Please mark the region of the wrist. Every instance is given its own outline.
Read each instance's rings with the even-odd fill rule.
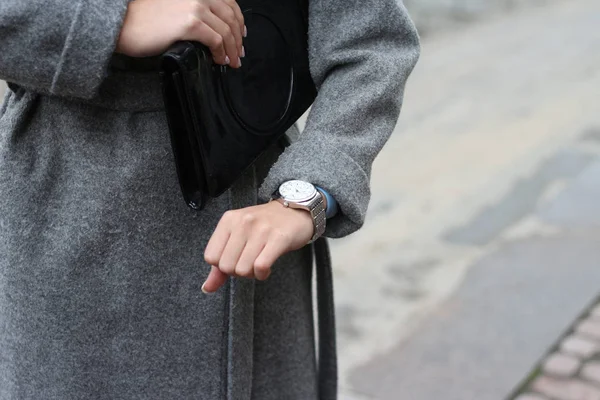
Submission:
[[[271,213],[277,214],[279,219],[288,227],[294,227],[293,229],[295,233],[303,236],[306,234],[309,239],[313,236],[315,230],[313,220],[311,213],[304,209],[293,208],[291,207],[286,207],[281,203],[277,201],[271,201],[264,206],[269,207]]]
[[[312,242],[321,236],[325,232],[326,226],[325,203],[325,196],[313,184],[300,180],[292,180],[283,183],[273,195],[274,199],[285,207],[298,209],[305,213],[311,218],[314,229],[314,233],[310,242]]]

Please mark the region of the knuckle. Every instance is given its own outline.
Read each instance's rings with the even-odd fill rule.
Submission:
[[[224,41],[222,36],[220,35],[216,35],[213,40],[213,47],[216,48],[220,48],[223,44]],[[231,214],[229,219],[233,219],[234,216],[232,211]]]
[[[213,265],[218,264],[219,260],[215,255],[211,254],[205,254],[204,258],[207,263],[211,265]]]
[[[236,217],[236,212],[232,210],[229,210],[225,212],[222,217],[222,220],[227,221],[233,221]]]
[[[252,269],[245,266],[241,267],[237,267],[235,271],[235,274],[238,276],[246,278],[252,278],[253,276],[253,271]]]
[[[187,32],[191,32],[196,30],[200,27],[202,26],[203,22],[199,19],[197,15],[193,14],[190,14],[188,19],[184,26],[185,31]]]
[[[192,0],[189,5],[192,13],[197,16],[202,15],[207,12],[208,8],[203,2],[196,0]]]
[[[251,213],[247,213],[242,217],[242,221],[241,221],[243,225],[248,226],[252,225],[256,222],[257,218],[255,214]]]
[[[194,28],[197,28],[202,26],[205,25],[205,17],[206,9],[202,7],[189,13],[188,24],[189,25]]]
[[[221,263],[219,266],[219,270],[225,274],[228,275],[233,275],[235,271],[235,266],[230,264],[225,263]]]
[[[222,35],[225,39],[229,40],[233,38],[233,32],[230,26],[228,25],[226,25],[223,27],[223,31]]]
[[[230,24],[236,23],[237,21],[236,15],[233,9],[228,7],[225,12],[224,18],[225,16],[225,21]]]

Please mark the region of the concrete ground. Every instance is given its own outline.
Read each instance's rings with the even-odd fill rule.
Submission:
[[[573,0],[529,8],[425,39],[422,59],[409,83],[400,125],[374,167],[372,206],[368,222],[360,233],[333,243],[336,282],[342,400],[503,400],[524,378],[600,290],[600,16],[600,3],[596,0]]]

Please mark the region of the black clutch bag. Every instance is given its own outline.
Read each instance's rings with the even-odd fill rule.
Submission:
[[[209,49],[196,42],[177,42],[162,56],[160,70],[163,93],[171,140],[179,182],[185,202],[193,209],[201,209],[208,198],[218,196],[230,188],[235,181],[260,155],[281,138],[285,133],[311,105],[317,94],[309,69],[307,35],[307,0],[237,0],[244,13],[249,36],[244,39],[246,54],[240,69],[234,69],[214,63]]]

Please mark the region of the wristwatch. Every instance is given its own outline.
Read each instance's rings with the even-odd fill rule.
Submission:
[[[314,228],[314,234],[309,243],[313,242],[324,234],[326,227],[326,210],[324,198],[320,191],[312,184],[301,180],[292,180],[283,183],[273,196],[273,200],[280,202],[285,207],[309,211],[312,217]]]

